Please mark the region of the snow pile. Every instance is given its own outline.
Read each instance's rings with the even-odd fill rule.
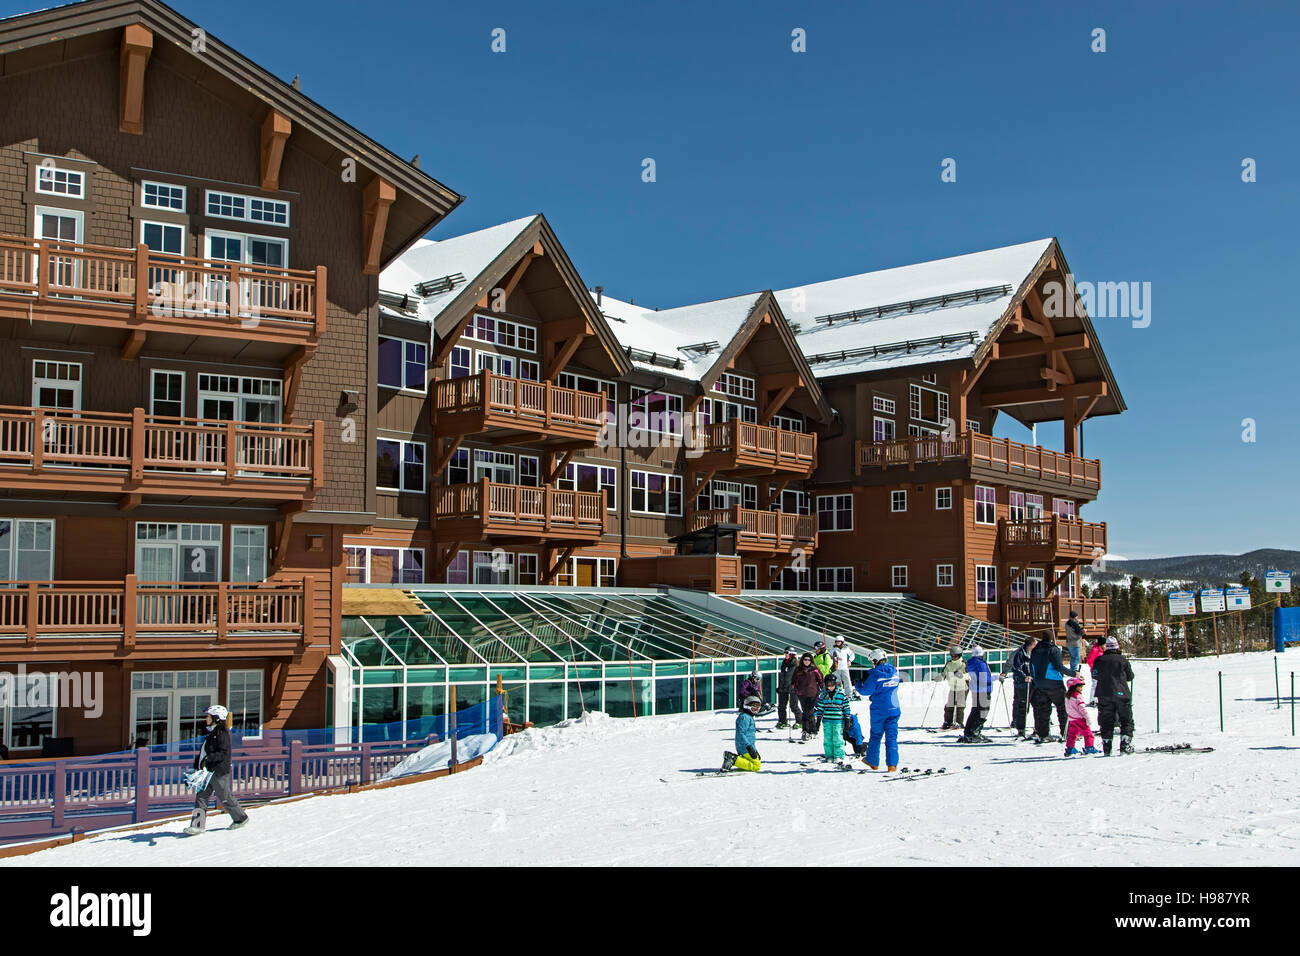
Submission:
[[[452,753],[451,741],[445,740],[426,747],[406,758],[381,778],[382,782],[447,768],[450,764]],[[458,739],[456,755],[459,762],[465,762],[489,753],[498,741],[494,734],[477,734]]]
[[[1213,753],[1061,758],[1062,746],[1010,742],[1004,701],[998,700],[988,728],[994,744],[964,747],[949,733],[935,733],[943,704],[937,695],[921,728],[922,703],[904,703],[901,755],[903,767],[971,767],[971,772],[916,780],[838,771],[816,761],[821,739],[802,744],[773,729],[773,715],[758,719],[762,773],[697,777],[719,766],[723,751],[733,747],[734,713],[706,713],[618,720],[600,714],[506,737],[474,770],[400,787],[250,808],[250,826],[229,833],[225,816],[214,816],[208,835],[181,838],[179,822],[133,832],[108,834],[30,856],[0,860],[0,866],[186,866],[319,865],[346,859],[357,865],[390,865],[395,851],[408,864],[467,865],[735,865],[740,858],[748,864],[841,865],[1291,865],[1300,855],[1300,807],[1294,799],[1300,738],[1291,736],[1288,691],[1291,671],[1300,671],[1299,647],[1279,657],[1282,707],[1275,702],[1272,652],[1185,661],[1134,663],[1138,748],[1183,743],[1217,748]],[[1160,667],[1160,734],[1155,734],[1155,667]],[[1223,671],[1224,732],[1219,732],[1218,671]],[[831,820],[839,827],[833,840],[822,839]]]

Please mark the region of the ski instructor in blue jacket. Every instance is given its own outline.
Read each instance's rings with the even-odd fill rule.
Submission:
[[[873,666],[862,689],[863,695],[870,698],[870,736],[864,761],[871,770],[878,770],[881,740],[885,739],[887,768],[888,773],[896,771],[899,764],[898,737],[898,726],[901,713],[897,694],[900,678],[895,666],[886,662],[886,653],[881,649],[874,649],[869,656]]]

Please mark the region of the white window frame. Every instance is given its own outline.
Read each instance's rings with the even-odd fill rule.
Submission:
[[[850,566],[838,566],[834,567],[817,567],[817,591],[853,591],[854,568]],[[844,583],[848,587],[840,587]]]
[[[377,365],[377,383],[378,387],[411,394],[427,394],[429,348],[428,343],[390,335],[379,335],[377,345],[385,340],[401,343],[400,378],[403,384],[394,386],[378,380],[378,362]],[[424,350],[423,367],[424,371],[421,377],[421,387],[415,389],[405,384],[407,376],[407,364],[413,360],[408,357],[408,349],[412,346]]]
[[[892,416],[896,414],[896,401],[892,398],[887,398],[883,396],[873,395],[873,411]]]
[[[43,195],[49,195],[75,199],[85,199],[86,171],[54,164],[42,163],[36,167],[35,193]],[[71,191],[70,187],[75,177],[77,186],[76,191]],[[60,175],[65,188],[59,190]]]
[[[974,524],[986,526],[996,525],[997,520],[996,511],[996,488],[992,486],[976,485],[973,493],[974,519]],[[981,491],[991,492],[992,502],[981,501],[980,496]],[[991,512],[987,521],[982,519],[982,510],[987,507]]]
[[[539,562],[537,553],[529,552],[517,552],[515,558],[516,582],[523,586],[537,586],[540,582]]]
[[[512,320],[493,313],[480,311],[475,313],[465,327],[462,338],[485,343],[494,347],[498,347],[536,354],[538,350],[538,329],[534,326]],[[481,334],[479,318],[489,320],[493,323],[492,335],[490,339]],[[513,344],[501,342],[500,337],[506,330],[514,341]],[[529,344],[520,344],[526,340]]]
[[[835,494],[817,495],[817,502],[818,528],[819,532],[831,532],[852,531],[854,526],[854,511],[853,494]],[[839,499],[848,498],[848,526],[839,526],[840,514]],[[824,512],[830,514],[833,527],[821,528],[821,516]],[[830,501],[830,506],[824,509],[822,505],[822,501]]]
[[[266,581],[270,570],[270,530],[266,525],[254,524],[232,524],[230,530],[230,565],[228,581],[234,581],[254,583]],[[261,576],[254,578],[235,578],[235,562],[238,551],[249,546],[236,544],[236,534],[241,531],[260,531],[262,536],[261,561]]]
[[[873,441],[893,441],[896,437],[896,423],[894,419],[877,416],[873,416],[873,428],[872,435]]]
[[[180,237],[179,249],[174,252],[163,249],[150,251],[159,255],[169,255],[184,256],[186,247],[186,229],[182,224],[149,219],[142,219],[139,223],[138,242],[147,245],[144,234],[147,227],[156,226],[166,231],[171,230],[179,231]],[[157,268],[166,268],[165,264],[160,263]]]
[[[635,514],[661,517],[680,516],[682,512],[682,476],[674,474],[634,469],[630,471],[630,495],[629,504],[631,512]],[[656,511],[649,508],[650,495],[647,482],[649,477],[664,478],[664,511]],[[674,497],[677,504],[676,511],[672,508]]]
[[[228,580],[223,524],[213,522],[137,521],[133,531],[133,565],[138,577],[142,569],[141,548],[172,546],[175,560],[173,580],[178,583],[210,583]],[[212,577],[186,578],[186,571],[200,550],[215,550]],[[159,537],[141,536],[147,529],[159,529],[165,533]]]
[[[954,565],[949,563],[947,564],[936,564],[936,587],[953,587],[955,579],[954,574]]]
[[[383,441],[394,443],[399,446],[400,456],[398,463],[398,480],[400,487],[391,487],[380,484],[378,473],[376,477],[376,489],[394,492],[423,494],[427,493],[428,479],[428,466],[427,447],[425,442],[394,438],[377,435],[375,453],[377,459],[378,449],[378,442]],[[423,478],[420,489],[413,489],[405,487],[406,481],[406,450],[408,446],[418,446],[421,450],[421,467]]]
[[[13,710],[18,709],[28,710],[33,708],[15,708],[13,700],[8,700],[0,709],[0,741],[14,753],[26,753],[41,750],[43,740],[58,737],[60,707],[50,706],[50,730],[33,745],[20,747],[13,745]],[[40,669],[40,664],[29,669],[20,687],[16,674],[13,675],[13,685],[23,701],[31,700],[36,693],[33,689],[35,685],[44,683],[44,690],[35,699],[50,702],[57,690],[53,682],[52,671]]]
[[[177,417],[184,417],[185,409],[186,373],[170,369],[151,369],[150,374],[149,407],[151,416],[170,417],[164,415],[156,410],[156,404],[158,400],[156,383],[160,377],[166,377],[170,380],[179,380],[180,386],[179,411]],[[163,401],[173,401],[170,399],[163,399]]]
[[[644,388],[632,387],[628,415],[629,429],[662,439],[682,436],[683,396],[660,390],[654,391]],[[635,410],[636,402],[652,395],[663,398],[663,411],[650,412],[644,407]],[[640,414],[643,424],[637,425],[632,424],[633,414]]]
[[[291,205],[288,201],[232,192],[224,190],[206,189],[204,196],[203,214],[209,217],[249,223],[276,228],[288,229],[291,224]],[[218,197],[218,209],[221,196],[244,202],[244,215],[234,215],[212,210],[213,197]],[[283,223],[273,218],[256,217],[251,213],[254,202],[261,203],[283,209]]]
[[[1026,494],[1024,491],[1008,490],[1008,520],[1012,522],[1019,522],[1026,520]]]
[[[612,494],[606,493],[607,511],[616,511],[618,504],[618,471],[616,467],[596,462],[571,462],[566,466],[565,471],[556,479],[556,487],[565,490],[577,490],[577,480],[576,475],[578,467],[596,468],[597,472],[597,491],[603,491],[610,490]],[[606,484],[605,479],[606,470],[612,476],[612,480]]]
[[[140,206],[143,208],[182,212],[186,211],[187,195],[187,186],[150,180],[142,180],[141,184],[140,197]],[[179,191],[179,206],[172,200],[166,203],[150,202],[147,193],[149,187],[153,187],[161,196],[165,192],[171,200],[175,199],[175,191]]]
[[[252,262],[250,240],[260,240],[282,245],[284,251],[283,258],[284,266],[267,268],[288,268],[290,261],[290,244],[287,237],[271,236],[260,234],[217,229],[206,229],[204,233],[202,249],[205,258],[212,259],[211,250],[211,238],[237,239],[241,243],[241,257],[239,264],[261,266]],[[222,259],[214,261],[222,262],[231,261]]]
[[[426,552],[424,548],[379,544],[367,545],[351,544],[344,542],[345,561],[345,579],[351,583],[372,584],[373,551],[395,552],[397,556],[396,566],[399,577],[406,566],[406,557],[411,554],[419,555],[418,562],[421,573],[421,582],[399,582],[404,584],[421,583],[432,583],[425,580],[426,562]],[[351,581],[353,571],[359,571],[361,580],[356,582]],[[359,565],[352,561],[355,555],[361,555],[364,563]]]
[[[940,486],[935,488],[935,510],[951,510],[953,503],[953,486]]]
[[[949,393],[937,389],[915,384],[909,384],[909,416],[913,421],[929,423],[935,425],[943,426],[949,415]],[[922,392],[930,392],[937,396],[936,404],[937,418],[932,419],[923,417]]]
[[[770,423],[774,426],[790,432],[805,433],[805,426],[802,419],[784,415],[774,414]]]
[[[710,391],[720,393],[743,402],[756,402],[756,381],[753,377],[733,372],[722,372],[715,381],[714,385]]]
[[[757,576],[758,566],[754,564],[744,564],[742,567],[742,590],[757,590]]]
[[[491,551],[474,550],[470,566],[470,584],[514,584],[516,575],[516,556],[514,552],[495,549]],[[478,576],[479,569],[486,567],[493,578],[487,581],[479,581]],[[498,556],[502,559],[501,563],[504,567],[501,571],[496,568]],[[498,579],[495,575],[502,575]]]
[[[891,565],[891,588],[908,588],[908,565],[903,565]]]
[[[893,489],[890,494],[891,513],[907,512],[907,489]]]
[[[20,526],[31,525],[42,525],[48,528],[49,539],[48,568],[45,577],[34,579],[42,581],[52,581],[57,547],[57,529],[55,519],[44,519],[3,516],[0,520],[9,524],[9,540],[5,556],[8,580],[34,580],[29,577],[20,579],[12,576],[16,574],[22,529]],[[40,553],[29,548],[31,554]]]
[[[226,701],[233,725],[237,710],[233,705],[235,679],[238,677],[245,681],[255,677],[256,683],[258,726],[258,733],[254,735],[244,732],[241,739],[246,741],[262,739],[266,723],[265,702],[265,673],[259,669],[241,669],[228,671],[226,677]],[[244,687],[244,693],[249,693],[248,688]],[[246,716],[247,710],[239,711]]]
[[[998,604],[997,591],[997,569],[995,565],[975,564],[976,604],[991,606]],[[981,582],[984,586],[989,599],[981,600],[979,596]]]

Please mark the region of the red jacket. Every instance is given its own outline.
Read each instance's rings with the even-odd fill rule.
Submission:
[[[1101,657],[1104,652],[1104,647],[1098,644],[1094,644],[1088,653],[1085,661],[1091,672],[1096,660]]]
[[[823,684],[823,679],[820,671],[815,664],[806,667],[801,664],[795,669],[792,679],[791,685],[795,694],[800,697],[815,697],[819,695]]]

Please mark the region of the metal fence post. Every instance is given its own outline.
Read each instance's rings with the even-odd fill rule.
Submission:
[[[150,779],[150,751],[146,746],[136,749],[134,788],[134,809],[133,818],[136,823],[144,822],[148,818]]]
[[[64,761],[55,761],[53,769],[52,786],[53,790],[52,797],[52,823],[55,830],[61,829],[64,822],[66,795],[66,765]]]
[[[370,782],[371,772],[371,744],[368,742],[364,742],[361,747],[360,785],[365,785]]]
[[[288,758],[289,764],[287,778],[289,796],[302,792],[302,775],[303,763],[302,742],[296,739],[290,740]]]

